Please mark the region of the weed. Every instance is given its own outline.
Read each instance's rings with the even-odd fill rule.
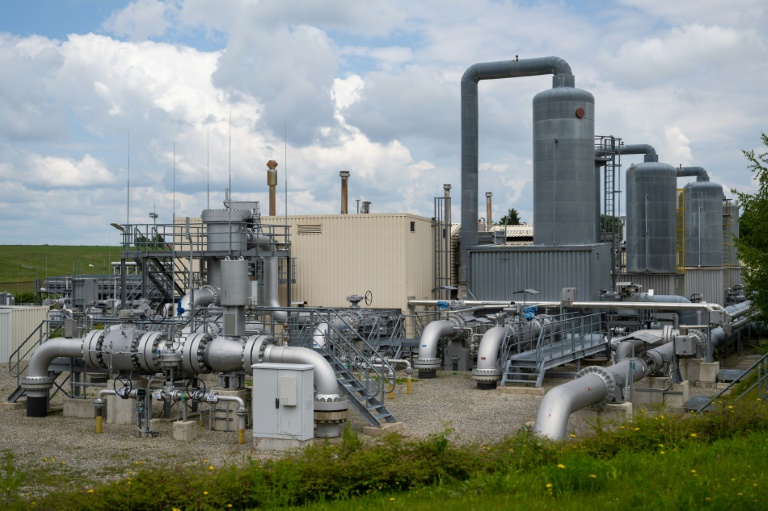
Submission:
[[[5,459],[1,476],[0,477],[0,497],[2,497],[2,502],[8,504],[14,501],[18,496],[19,491],[26,479],[26,475],[14,467],[14,455],[9,451],[5,451],[4,454]]]

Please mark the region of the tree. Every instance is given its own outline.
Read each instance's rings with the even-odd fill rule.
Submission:
[[[735,190],[731,190],[738,198],[738,202],[741,208],[741,214],[739,222],[739,238],[735,240],[740,260],[744,263],[745,267],[743,275],[746,295],[758,309],[762,321],[768,320],[768,151],[756,155],[754,150],[742,151],[749,162],[748,168],[754,173],[753,179],[757,182],[758,190],[753,194],[742,193]],[[768,136],[763,132],[761,136],[763,144],[768,148]]]
[[[507,214],[501,217],[498,222],[495,223],[495,225],[523,225],[523,222],[521,222],[518,211],[514,208],[510,208],[507,213]]]
[[[613,217],[601,214],[600,219],[600,224],[601,232],[616,233],[622,233],[622,222],[621,218],[617,217]]]

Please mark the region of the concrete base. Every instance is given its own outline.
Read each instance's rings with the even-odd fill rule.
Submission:
[[[107,416],[105,421],[107,424],[126,425],[135,424],[137,419],[136,406],[136,399],[123,399],[115,395],[105,395],[106,408],[111,412]],[[147,379],[140,379],[132,382],[133,389],[142,388],[146,388],[147,384]],[[107,381],[107,389],[114,389],[114,380]],[[122,385],[118,382],[118,388]]]
[[[671,391],[664,395],[664,403],[668,409],[684,409],[685,403],[689,400],[690,394],[690,388],[688,380],[681,383],[672,385]]]
[[[159,429],[164,422],[168,421],[164,419],[154,418],[156,419],[150,419],[149,424],[149,429],[152,431],[159,431]]]
[[[608,404],[596,410],[590,407],[579,410],[573,413],[571,419],[577,435],[582,435],[590,433],[595,423],[599,421],[602,423],[609,422],[617,426],[631,419],[633,415],[633,408],[632,403],[628,401],[620,404]]]
[[[634,383],[634,391],[633,402],[636,407],[651,405],[664,405],[669,408],[678,408],[682,409],[689,396],[689,382],[687,381],[677,384],[672,384],[670,377],[647,377]]]
[[[290,439],[267,438],[263,437],[254,437],[254,448],[261,451],[284,451],[304,447],[313,443],[313,439],[304,440]]]
[[[197,437],[198,429],[198,425],[197,421],[178,421],[173,423],[173,438],[176,440],[189,442],[193,440]]]
[[[679,367],[682,379],[690,382],[695,385],[700,380],[700,364],[704,361],[699,358],[679,358]]]
[[[543,387],[535,388],[537,387],[530,387],[514,386],[512,387],[497,387],[497,391],[501,393],[511,394],[516,395],[525,395],[544,396],[546,392]]]
[[[238,407],[238,403],[231,401],[220,401],[212,406],[209,416],[209,425],[211,430],[224,431],[237,431],[238,427],[238,418],[235,412]],[[222,389],[215,392],[220,396],[234,396],[242,399],[248,412],[246,423],[246,428],[250,426],[252,401],[251,389]]]
[[[4,402],[0,403],[0,411],[13,410],[22,409],[26,408],[26,401],[18,401],[14,403],[8,402]]]
[[[96,417],[96,412],[93,399],[81,399],[65,398],[63,402],[63,416],[68,417],[87,418],[91,419]],[[108,417],[106,404],[103,409],[103,417]]]
[[[384,423],[381,427],[365,426],[363,428],[363,433],[370,436],[381,436],[393,433],[400,432],[403,427],[403,422],[396,422],[394,423]]]
[[[718,373],[720,369],[719,362],[715,362],[709,363],[705,362],[701,362],[699,368],[699,378],[700,382],[707,383],[716,383]]]

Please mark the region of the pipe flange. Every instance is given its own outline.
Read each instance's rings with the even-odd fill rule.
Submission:
[[[613,375],[604,368],[599,366],[589,366],[576,373],[575,378],[576,379],[589,374],[594,374],[600,377],[604,380],[606,387],[606,395],[602,400],[591,405],[594,410],[601,407],[614,400],[616,383]]]
[[[701,330],[696,329],[688,330],[688,334],[693,336],[696,338],[697,356],[698,357],[702,358],[706,356],[706,343],[707,337],[706,332]]]
[[[84,337],[82,350],[84,360],[86,365],[97,368],[107,368],[107,366],[103,360],[103,354],[102,350],[103,346],[105,330],[92,330]]]
[[[28,391],[43,390],[47,390],[51,388],[53,384],[53,379],[48,376],[28,376],[21,380],[23,381],[21,383],[22,388]]]
[[[185,370],[195,374],[209,373],[213,370],[206,364],[204,355],[207,344],[211,341],[211,335],[207,333],[199,333],[189,336],[181,348],[182,362]]]
[[[212,295],[213,296],[213,300],[212,304],[217,306],[220,305],[220,297],[219,290],[211,285],[206,284],[202,286],[201,285],[200,289],[209,291]]]
[[[497,369],[484,369],[476,368],[471,371],[472,379],[478,382],[493,382],[501,380],[501,371]]]
[[[427,370],[435,370],[441,368],[441,359],[437,358],[418,358],[414,364],[414,369]]]
[[[349,406],[349,402],[339,397],[334,398],[329,398],[325,400],[317,399],[314,402],[314,411],[330,412],[334,412],[348,410]]]
[[[255,335],[247,338],[244,344],[241,359],[241,363],[244,371],[249,372],[251,371],[251,365],[255,364],[262,363],[264,359],[264,355],[267,348],[275,343],[271,337],[260,335]]]
[[[143,336],[135,335],[136,332],[134,330],[134,335],[132,340],[130,344],[131,358],[131,362],[135,370],[141,370],[141,365],[139,359],[138,353],[140,341]]]

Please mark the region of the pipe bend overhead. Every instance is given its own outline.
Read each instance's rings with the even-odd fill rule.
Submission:
[[[468,67],[462,77],[462,82],[476,82],[487,79],[496,79],[549,74],[558,75],[572,75],[571,67],[564,59],[553,56],[527,59],[477,63]]]
[[[314,366],[314,381],[315,389],[318,398],[325,399],[334,399],[339,397],[339,389],[335,371],[328,361],[319,353],[311,349],[300,347],[268,345],[264,352],[263,362],[272,363],[309,364]]]
[[[48,374],[48,369],[51,363],[57,357],[82,358],[82,349],[83,339],[80,338],[64,339],[51,339],[41,344],[32,355],[28,366],[27,375],[24,379],[24,382],[31,383],[35,381],[42,382],[43,380],[50,381]]]
[[[677,173],[677,177],[697,177],[697,181],[710,181],[708,173],[704,168],[696,166],[686,167],[681,167],[676,169]]]
[[[457,334],[455,330],[456,324],[453,320],[438,320],[430,323],[425,327],[420,338],[419,349],[419,354],[416,366],[418,369],[421,361],[436,359],[437,346],[440,339],[444,336],[449,336],[453,337]]]

